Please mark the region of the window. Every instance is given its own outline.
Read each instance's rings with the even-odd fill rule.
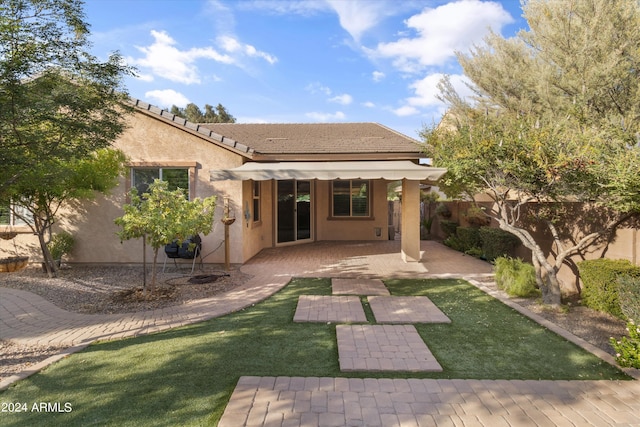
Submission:
[[[29,220],[32,218],[32,214],[29,211],[22,207],[14,206],[15,213],[9,205],[2,205],[0,208],[0,225],[9,226],[24,226],[28,224],[22,218]]]
[[[338,217],[366,217],[370,216],[370,180],[338,180],[332,182],[332,202],[333,216]]]
[[[254,181],[253,184],[252,196],[253,200],[253,222],[257,222],[261,220],[260,211],[260,181]]]
[[[175,190],[179,188],[183,190],[188,199],[189,197],[190,191],[189,182],[189,168],[177,168],[165,167],[163,168],[132,168],[131,176],[132,180],[131,185],[136,188],[139,194],[143,194],[148,191],[149,185],[153,183],[156,178],[168,182],[169,186],[169,190]]]

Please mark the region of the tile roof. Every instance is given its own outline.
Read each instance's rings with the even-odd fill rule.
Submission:
[[[209,139],[214,143],[237,152],[244,156],[255,160],[262,159],[276,160],[281,159],[320,159],[332,156],[348,156],[361,158],[390,156],[396,159],[416,159],[424,156],[422,144],[409,137],[377,123],[308,123],[282,124],[192,123],[167,111],[137,99],[132,99],[131,104],[138,109],[157,116],[189,131],[194,132]]]

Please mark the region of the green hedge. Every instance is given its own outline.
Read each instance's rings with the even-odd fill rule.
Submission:
[[[640,277],[636,277],[628,275],[623,275],[617,278],[618,294],[621,311],[628,319],[633,319],[636,323],[640,323]]]
[[[475,248],[481,249],[482,243],[478,227],[456,227],[456,234],[461,244],[464,249],[463,252],[466,252]]]
[[[513,256],[515,248],[520,244],[520,240],[514,235],[508,232],[498,228],[486,227],[480,227],[479,232],[480,238],[482,242],[482,247],[484,258],[489,261],[492,261],[501,256]]]
[[[440,222],[440,226],[443,233],[445,239],[456,234],[456,230],[459,225],[458,222],[454,221],[441,219]]]
[[[583,286],[581,294],[583,304],[596,310],[606,312],[618,317],[625,318],[620,305],[618,293],[618,277],[625,276],[640,277],[640,267],[633,265],[629,260],[613,260],[601,258],[599,259],[582,261],[578,263],[578,267]]]

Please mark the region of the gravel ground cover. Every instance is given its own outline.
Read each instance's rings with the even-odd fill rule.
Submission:
[[[248,280],[249,276],[242,273],[236,268],[228,272],[210,267],[194,272],[196,276],[215,276],[216,280],[206,283],[189,283],[189,270],[176,270],[174,266],[165,273],[159,273],[157,286],[158,292],[151,298],[142,298],[143,270],[138,267],[77,267],[62,269],[58,278],[48,279],[39,268],[28,268],[18,273],[3,274],[1,286],[29,291],[37,294],[66,310],[86,314],[135,312],[170,306],[213,296],[228,291]],[[583,307],[576,301],[560,310],[553,310],[540,305],[537,299],[515,298],[515,302],[609,353],[615,354],[609,343],[609,337],[620,337],[627,334],[625,322],[618,318]],[[0,378],[7,377],[59,352],[61,348],[19,345],[0,339]],[[484,284],[490,287],[495,287],[490,283]]]

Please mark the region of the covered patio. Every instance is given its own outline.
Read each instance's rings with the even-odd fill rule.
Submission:
[[[422,257],[421,261],[413,263],[403,263],[398,256],[401,244],[399,240],[391,241],[323,241],[292,246],[269,248],[263,250],[244,265],[241,270],[250,274],[284,277],[333,277],[356,278],[419,278],[433,276],[460,277],[480,277],[492,275],[493,266],[486,262],[451,249],[437,241],[419,241],[419,254],[428,253],[429,257]]]
[[[325,161],[319,162],[309,161],[287,162],[248,162],[239,167],[226,170],[210,170],[210,181],[234,180],[239,181],[258,181],[313,180],[325,181],[342,180],[367,180],[402,181],[402,217],[400,234],[401,238],[398,250],[404,262],[419,262],[422,258],[420,243],[420,182],[436,182],[447,170],[417,164],[409,160],[369,161]]]

